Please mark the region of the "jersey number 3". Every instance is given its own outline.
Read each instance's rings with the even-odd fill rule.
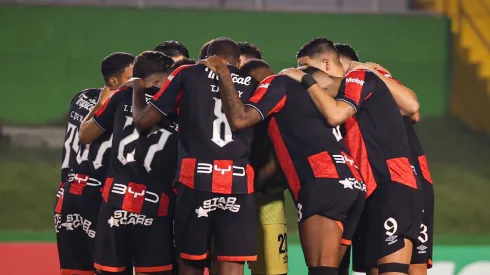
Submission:
[[[225,114],[222,111],[222,103],[221,99],[213,98],[215,101],[214,110],[214,114],[216,118],[213,122],[213,126],[212,141],[220,147],[224,147],[229,143],[233,141],[233,135]]]

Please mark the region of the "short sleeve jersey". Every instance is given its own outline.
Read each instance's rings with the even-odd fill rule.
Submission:
[[[104,200],[115,207],[134,213],[157,216],[165,216],[169,214],[169,202],[173,193],[172,188],[176,170],[177,156],[178,128],[176,122],[169,117],[159,122],[157,126],[145,131],[139,131],[135,126],[132,115],[132,88],[118,91],[97,111],[94,120],[101,129],[113,132],[113,149],[110,156],[110,163],[106,181],[102,195]],[[148,101],[158,88],[147,89],[146,97]]]
[[[79,128],[84,118],[97,103],[101,88],[93,88],[91,89],[86,89],[75,95],[71,102],[65,136],[62,151],[61,179],[61,183],[66,183],[68,180],[68,176],[74,164],[77,160],[77,155],[80,147],[79,140]],[[81,155],[78,159],[81,160]]]
[[[218,79],[216,74],[203,65],[185,65],[176,69],[168,78],[166,82],[149,103],[165,115],[177,110],[179,114],[179,169],[176,180],[190,188],[214,193],[227,194],[247,194],[253,192],[253,170],[249,163],[250,144],[253,136],[253,129],[247,129],[237,132],[233,132],[222,109],[222,103],[220,97]],[[235,67],[229,66],[234,84],[241,99],[245,102],[255,89],[258,83],[248,75],[244,75]]]
[[[299,191],[304,185],[312,183],[316,179],[321,178],[344,179],[353,175],[360,181],[360,176],[344,145],[338,128],[330,126],[314,105],[306,90],[297,82],[286,76],[272,75],[263,80],[247,104],[257,110],[263,118],[271,117],[268,128],[268,133],[271,139],[281,167],[285,175],[294,198],[298,198]]]
[[[359,167],[364,180],[367,186],[367,196],[371,195],[377,185],[394,182],[418,189],[420,184],[412,169],[412,163],[407,133],[400,111],[387,86],[374,73],[364,70],[356,70],[348,73],[341,83],[337,99],[351,105],[357,113],[345,122],[345,141],[346,145]]]

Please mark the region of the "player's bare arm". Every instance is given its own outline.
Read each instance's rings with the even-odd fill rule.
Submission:
[[[85,118],[82,122],[80,126],[79,143],[82,144],[89,144],[96,140],[103,135],[104,131],[102,128],[97,125],[93,118],[95,114],[107,101],[114,92],[109,87],[105,86],[100,93],[98,102]]]
[[[157,110],[154,106],[146,103],[144,87],[144,83],[143,79],[137,78],[133,78],[124,85],[126,85],[133,88],[132,105],[132,113],[135,124],[137,128],[142,129],[147,129],[152,127],[162,119],[163,114]]]
[[[316,107],[331,126],[337,126],[343,124],[344,122],[355,114],[355,109],[349,104],[345,102],[336,100],[317,84],[315,84],[310,87],[307,90],[313,102]],[[296,81],[301,82],[306,73],[297,69],[293,68],[282,70],[279,74],[288,76]]]
[[[261,190],[267,182],[269,182],[272,177],[274,176],[277,171],[278,165],[276,158],[275,152],[273,149],[269,151],[269,157],[266,163],[259,168],[256,172],[254,180],[254,186],[255,190]]]
[[[205,65],[216,73],[219,78],[219,86],[223,109],[229,123],[231,129],[235,131],[253,126],[262,120],[260,113],[255,108],[244,105],[244,104],[240,98],[238,93],[232,80],[231,73],[225,60],[216,56],[214,56],[200,62]]]
[[[349,67],[347,72],[357,69],[367,69],[373,72],[377,76],[385,83],[393,97],[395,101],[399,107],[402,115],[407,116],[411,116],[417,112],[418,112],[420,106],[416,94],[409,88],[402,85],[392,78],[385,75],[378,70],[389,72],[379,65],[371,62],[363,63],[352,61]]]

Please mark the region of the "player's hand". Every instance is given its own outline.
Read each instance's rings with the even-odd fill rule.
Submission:
[[[381,70],[387,72],[389,74],[391,74],[387,69],[380,65],[376,63],[372,62],[369,62],[365,63],[368,67],[374,70]]]
[[[306,73],[298,69],[294,68],[286,68],[288,69],[284,69],[277,74],[280,75],[285,75],[299,82],[301,82],[303,77]]]
[[[207,67],[211,70],[215,72],[222,68],[227,67],[227,61],[224,59],[220,57],[216,56],[212,56],[205,59],[199,61],[198,63],[201,64],[205,65]]]
[[[115,91],[110,89],[108,86],[104,86],[101,92],[100,91],[99,100],[100,104],[104,104],[112,95]]]
[[[133,88],[135,85],[139,84],[140,86],[144,86],[144,84],[145,84],[143,79],[135,77],[132,77],[125,83],[120,86],[119,89],[128,88]]]

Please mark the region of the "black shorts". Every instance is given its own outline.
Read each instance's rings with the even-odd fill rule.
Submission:
[[[296,204],[298,212],[298,222],[300,223],[305,220],[314,215],[320,215],[328,218],[337,221],[343,232],[342,240],[342,244],[346,245],[350,245],[356,228],[364,207],[365,197],[365,187],[364,183],[351,179],[316,179],[316,180],[303,186],[299,192],[298,199]]]
[[[134,264],[135,272],[149,273],[154,272],[158,272],[171,270],[174,257],[172,218],[171,216],[147,216],[143,214],[138,214],[118,209],[104,202],[100,208],[99,221],[97,229],[97,236],[95,244],[95,267],[99,270],[110,272],[123,272],[127,266]]]
[[[100,192],[98,189],[93,192],[86,192],[82,195],[74,194],[70,193],[68,188],[63,191],[60,189],[57,206],[54,216],[54,221],[55,225],[59,258],[62,274],[94,274],[94,266],[93,256],[94,248],[94,243],[96,232],[96,226],[101,200]]]
[[[178,183],[178,189],[175,217],[175,237],[177,249],[181,258],[188,260],[206,260],[208,254],[211,237],[213,237],[214,251],[218,261],[233,261],[240,262],[256,260],[256,206],[253,194],[216,194],[192,189]]]
[[[424,180],[423,193],[424,203],[422,223],[420,227],[420,231],[417,240],[414,244],[411,263],[414,264],[421,264],[428,263],[428,268],[432,268],[433,243],[434,215],[434,192],[433,185],[428,182]]]
[[[404,238],[411,240],[414,244],[418,237],[422,221],[424,193],[423,191],[414,189],[399,183],[389,182],[390,183],[380,184],[372,194],[366,201],[365,209],[355,233],[352,250],[353,254],[353,270],[357,272],[364,272],[368,269],[373,268],[377,268],[377,260],[404,248]]]

